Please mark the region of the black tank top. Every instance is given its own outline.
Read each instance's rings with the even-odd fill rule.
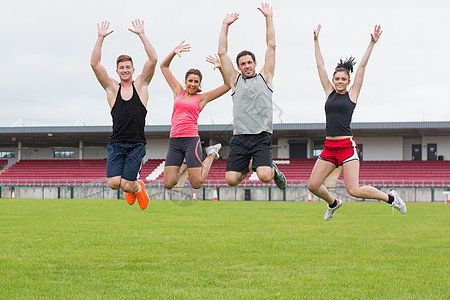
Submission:
[[[114,106],[111,110],[111,113],[113,121],[113,133],[110,137],[110,143],[118,142],[139,143],[146,143],[144,130],[145,124],[145,119],[147,112],[147,110],[141,101],[138,95],[133,82],[132,84],[133,92],[132,98],[126,101],[121,98],[121,86],[119,83],[119,88]]]
[[[348,92],[344,94],[340,94],[333,91],[329,96],[325,104],[326,120],[326,136],[352,136],[352,132],[350,126],[354,109],[356,107],[356,103],[352,102],[349,97]]]

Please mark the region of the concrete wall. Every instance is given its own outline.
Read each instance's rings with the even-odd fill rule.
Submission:
[[[18,156],[18,151],[17,147],[0,147],[0,151],[10,152],[14,152],[15,153],[15,157],[13,158],[2,158],[2,160],[5,159],[9,160],[8,161],[8,166],[10,166],[16,162],[17,162]]]
[[[278,141],[278,156],[275,158],[289,158],[289,146],[288,139],[286,138],[279,138]]]
[[[167,139],[155,139],[147,140],[146,151],[146,156],[144,157],[144,161],[148,159],[165,159],[167,153],[169,141],[168,137]]]
[[[54,147],[50,148],[32,147],[24,147],[22,150],[22,159],[53,159],[53,151],[74,151],[74,159],[79,159],[79,155],[80,151],[78,147]],[[83,159],[107,159],[107,152],[106,147],[83,147]],[[15,158],[8,158],[8,166],[12,165],[18,161],[18,152],[17,148],[0,148],[0,151],[11,151],[15,152]]]
[[[83,159],[106,159],[107,157],[107,152],[106,147],[84,147],[83,150]],[[76,160],[77,159],[79,158],[78,151],[77,151],[75,155]]]
[[[404,145],[403,156],[405,160],[412,160],[412,144],[422,144],[422,160],[427,160],[427,144],[433,143],[437,144],[437,155],[440,156],[442,155],[444,160],[450,160],[450,138],[443,136],[438,137],[430,136],[425,136],[420,139],[404,139]]]
[[[22,159],[53,159],[53,151],[74,151],[74,158],[78,158],[78,147],[67,147],[47,148],[27,147],[23,147],[22,152]]]
[[[362,138],[354,137],[358,144],[363,144],[363,160],[403,160],[404,151],[403,150],[403,137],[372,137],[374,138],[360,137]]]
[[[120,191],[114,191],[105,186],[89,187],[90,186],[83,187],[79,186],[71,187],[64,186],[60,187],[38,186],[34,187],[26,186],[15,186],[14,189],[16,199],[22,198],[27,199],[57,199],[58,197],[62,199],[124,199],[124,193]],[[287,187],[285,191],[280,190],[275,187],[243,187],[218,187],[217,192],[220,201],[245,201],[246,190],[250,191],[250,201],[270,201],[290,201],[301,202],[308,201],[308,192],[307,188],[302,186],[296,187]],[[446,202],[448,195],[444,193],[444,187],[435,188],[428,187],[398,187],[397,189],[406,202]],[[193,196],[193,189],[189,187],[179,189],[167,190],[160,186],[158,187],[148,187],[150,199],[179,201],[186,200],[191,201]],[[214,187],[206,187],[196,190],[196,196],[198,201],[206,200],[210,201],[213,199]],[[331,193],[346,202],[362,201],[360,199],[356,199],[349,196],[343,186],[331,191]],[[1,186],[1,198],[11,198],[12,187]],[[313,202],[324,202],[312,194],[311,198]],[[387,193],[390,188],[381,188],[381,190]],[[378,202],[380,201],[366,200],[370,202]]]
[[[432,143],[436,143],[437,145],[437,156],[442,155],[444,158],[444,160],[450,160],[450,138],[448,137],[434,137],[425,136],[422,140],[422,159],[425,160],[427,159],[427,144]]]
[[[406,160],[412,160],[412,145],[415,144],[422,144],[422,139],[418,138],[419,139],[404,139],[403,144],[403,159]],[[423,157],[423,153],[422,151],[422,155]],[[423,152],[423,149],[422,150]],[[426,150],[425,151],[426,153]],[[426,159],[426,156],[425,157]]]

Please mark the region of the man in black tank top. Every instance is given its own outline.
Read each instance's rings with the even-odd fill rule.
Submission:
[[[144,32],[144,22],[140,20],[132,21],[133,29],[128,30],[138,35],[144,46],[148,59],[145,63],[141,74],[133,81],[132,75],[135,71],[131,57],[124,55],[118,56],[116,73],[120,76],[120,83],[109,76],[105,68],[101,63],[101,50],[104,38],[113,32],[109,27],[109,22],[105,21],[98,25],[98,37],[91,56],[91,66],[100,84],[105,90],[113,121],[113,133],[108,144],[107,175],[109,185],[113,190],[122,189],[125,193],[127,201],[131,206],[137,198],[141,210],[148,206],[149,198],[145,190],[144,182],[138,179],[143,158],[145,154],[145,146],[146,142],[144,130],[148,98],[148,86],[154,74],[157,61],[157,54]]]

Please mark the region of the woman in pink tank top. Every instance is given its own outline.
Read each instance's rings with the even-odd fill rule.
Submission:
[[[179,181],[181,176],[187,169],[191,186],[195,189],[200,188],[206,179],[214,159],[219,157],[218,153],[221,147],[221,143],[205,148],[207,156],[202,162],[202,149],[198,132],[198,127],[197,123],[200,112],[205,107],[207,103],[225,94],[230,88],[223,74],[220,60],[215,56],[207,56],[206,61],[214,65],[214,69],[218,68],[220,70],[224,84],[211,91],[200,94],[201,90],[200,87],[202,79],[202,75],[200,71],[196,69],[190,69],[185,76],[185,89],[172,73],[169,67],[171,62],[175,55],[181,57],[181,53],[190,51],[190,45],[183,42],[174,48],[161,63],[160,67],[164,77],[172,90],[174,99],[173,111],[171,121],[171,128],[169,144],[169,148],[167,153],[164,171],[164,187],[171,190]],[[182,164],[185,159],[186,164]]]

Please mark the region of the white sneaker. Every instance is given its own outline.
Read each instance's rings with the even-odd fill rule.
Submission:
[[[337,204],[334,208],[330,208],[328,204],[327,205],[327,211],[325,212],[324,219],[326,221],[331,220],[334,216],[335,213],[338,208],[342,206],[342,201],[337,199],[336,198]]]
[[[219,157],[219,151],[222,147],[221,143],[219,143],[205,148],[205,150],[208,156],[213,154],[215,155],[215,159],[218,159]]]
[[[394,197],[394,201],[393,202],[390,206],[392,207],[394,214],[394,208],[398,210],[401,214],[405,214],[407,209],[406,210],[406,206],[405,202],[401,199],[397,191],[393,189],[392,189],[389,194],[390,195]]]

